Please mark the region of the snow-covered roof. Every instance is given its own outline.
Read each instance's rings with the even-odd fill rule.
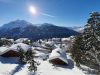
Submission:
[[[66,41],[66,40],[70,41],[70,38],[62,38],[62,41]]]
[[[47,41],[49,42],[45,42],[45,44],[53,45],[55,43],[52,41]]]
[[[48,53],[49,50],[41,47],[34,47],[33,51],[34,50],[42,52],[47,53]]]
[[[58,47],[59,48],[54,49],[50,55],[49,58],[49,60],[52,60],[58,58],[63,61],[67,64],[68,64],[67,58],[65,50],[62,49]]]
[[[36,55],[35,53],[35,56],[43,59],[47,58],[48,53],[41,52],[39,51],[35,51]]]
[[[19,51],[18,50],[18,46],[20,46],[25,52],[31,47],[29,45],[22,43],[16,43],[18,44],[13,44],[10,48],[9,46],[9,50]]]
[[[60,40],[60,38],[52,38],[52,40]]]
[[[1,55],[6,52],[8,51],[8,47],[0,47],[0,55]]]
[[[40,47],[41,46],[39,42],[33,42],[33,44],[32,45],[36,47]]]
[[[17,43],[22,43],[22,42],[30,39],[27,38],[20,38],[15,41]]]
[[[9,41],[14,42],[14,39],[8,39]]]
[[[32,48],[28,45],[23,43],[17,43],[19,44],[14,44],[10,46],[12,47],[0,47],[0,55],[1,55],[11,50],[16,51],[18,51],[18,46],[20,46],[25,52],[30,48]]]

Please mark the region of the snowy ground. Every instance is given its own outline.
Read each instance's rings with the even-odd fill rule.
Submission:
[[[0,57],[0,75],[28,75],[28,72],[27,65],[22,65],[18,64],[18,58],[8,58]]]
[[[75,66],[73,62],[70,58],[68,54],[67,58],[68,56],[68,60],[69,64],[65,66],[60,66],[54,65],[50,63],[49,62],[48,60],[44,61],[42,59],[38,58],[37,60],[40,64],[37,69],[37,75],[85,75],[82,71]],[[28,65],[19,65],[18,62],[18,58],[8,58],[0,57],[0,75],[31,75],[28,70],[28,68],[27,70]]]
[[[38,70],[39,68],[38,73],[40,75],[86,75],[81,71],[77,68],[77,67],[73,65],[69,66],[56,66],[51,64],[47,61],[43,61],[39,67],[38,65]]]
[[[36,59],[36,61],[40,63],[41,64],[37,66],[37,70],[36,75],[87,75],[85,74],[84,74],[82,70],[81,70],[77,67],[76,67],[69,54],[67,52],[68,65],[64,66],[56,65],[54,65],[48,62],[50,61],[48,59],[44,61],[43,60],[43,59],[48,58],[50,54],[48,50],[46,48],[45,50],[43,45],[43,47],[39,46],[40,47],[36,46],[38,47],[33,47],[33,50],[34,48],[36,55],[35,53]],[[19,58],[9,58],[1,57],[0,55],[0,75],[34,75],[32,74],[28,71],[28,64],[24,65],[19,64],[18,59]],[[55,46],[57,47],[61,46],[59,45],[59,44]],[[3,49],[4,51],[4,48],[0,48],[1,50]],[[16,47],[14,46],[13,46],[14,48]],[[14,45],[16,45],[15,43]]]

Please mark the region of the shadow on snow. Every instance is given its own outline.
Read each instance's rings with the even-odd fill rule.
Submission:
[[[20,62],[18,61],[19,59],[15,57],[1,57],[0,55],[0,62],[4,64],[18,64]]]
[[[16,67],[10,74],[13,75],[21,70],[21,69],[25,66],[20,64],[17,66]]]

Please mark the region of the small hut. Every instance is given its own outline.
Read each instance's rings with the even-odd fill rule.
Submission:
[[[68,63],[66,54],[65,50],[62,50],[61,48],[57,48],[53,50],[49,57],[49,62],[57,65],[67,65]]]
[[[6,57],[18,57],[19,56],[18,51],[19,53],[18,46],[20,46],[25,52],[31,47],[29,45],[21,43],[17,43],[19,44],[14,44],[10,47],[6,48],[8,47],[4,47],[0,48],[1,50],[2,48],[2,52],[0,54],[1,56]]]

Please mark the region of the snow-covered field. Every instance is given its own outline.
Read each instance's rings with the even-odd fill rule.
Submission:
[[[0,75],[28,75],[28,70],[27,65],[22,65],[18,64],[18,58],[13,57],[15,58],[8,58],[0,57]]]
[[[36,54],[37,59],[36,57],[36,61],[40,63],[41,64],[37,66],[37,70],[36,75],[87,75],[85,74],[84,74],[82,70],[75,66],[75,64],[71,58],[69,53],[66,53],[67,57],[68,64],[66,65],[61,66],[63,65],[55,65],[49,62],[49,57],[48,59],[46,60],[42,60],[45,58],[48,56],[48,58],[50,55],[50,53],[48,52],[49,51],[43,48],[47,48],[43,46],[42,48],[42,43],[40,47],[31,47],[36,50],[37,50],[35,56]],[[19,64],[18,59],[19,58],[11,57],[6,58],[8,57],[1,57],[0,55],[0,75],[34,75],[28,71],[28,68],[29,64],[27,64],[23,65]],[[57,47],[60,45],[56,46]],[[15,43],[14,45],[16,45]]]
[[[85,75],[80,69],[75,66],[73,62],[70,58],[69,56],[68,60],[69,64],[65,66],[60,66],[54,65],[50,63],[49,62],[48,60],[44,61],[41,59],[37,59],[37,61],[41,64],[37,67],[37,71],[36,75]],[[8,58],[0,57],[0,75],[31,75],[31,74],[28,70],[28,64],[24,65],[22,65],[18,64],[18,59],[16,58]]]
[[[38,67],[38,69],[37,73],[40,75],[85,75],[82,71],[75,66],[71,59],[67,60],[69,61],[69,64],[65,66],[60,66],[54,65],[48,62],[48,60],[46,61],[41,61],[41,63]]]

